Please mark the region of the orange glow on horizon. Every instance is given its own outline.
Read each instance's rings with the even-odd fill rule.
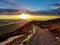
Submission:
[[[23,13],[19,15],[0,15],[0,20],[3,20],[1,19],[6,20],[18,20],[22,19],[30,21],[34,20],[35,21],[45,21],[54,19],[59,18],[60,18],[60,15],[59,17],[57,16],[50,15],[52,16],[44,15],[32,15]]]

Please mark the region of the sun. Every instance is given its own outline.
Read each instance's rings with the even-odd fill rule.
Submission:
[[[22,19],[27,19],[31,16],[28,14],[21,14],[20,17]]]

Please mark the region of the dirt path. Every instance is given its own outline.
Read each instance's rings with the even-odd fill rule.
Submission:
[[[52,36],[50,32],[42,29],[37,26],[34,25],[36,33],[35,31],[35,33],[30,40],[30,41],[23,45],[60,45],[60,43],[53,35]]]

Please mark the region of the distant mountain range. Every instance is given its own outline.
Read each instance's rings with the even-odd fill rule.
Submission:
[[[60,8],[55,9],[46,11],[47,15],[48,14],[60,15]]]
[[[54,9],[45,11],[32,11],[26,10],[25,13],[33,14],[37,15],[35,14],[40,15],[40,14],[45,15],[60,15],[60,8],[56,8],[58,9]],[[23,11],[20,10],[14,9],[0,9],[0,14],[19,14]]]
[[[14,9],[0,9],[0,14],[19,14],[20,12],[20,10]]]
[[[56,8],[58,9],[54,9],[45,11],[41,11],[29,12],[31,14],[36,14],[41,15],[39,14],[44,15],[60,15],[60,8]]]

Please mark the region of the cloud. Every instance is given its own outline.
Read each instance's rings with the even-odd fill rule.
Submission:
[[[7,7],[0,7],[0,9],[7,9]]]
[[[51,8],[56,9],[60,8],[60,6],[56,6]]]
[[[53,9],[55,9],[60,8],[60,3],[56,3],[51,5]]]
[[[60,6],[60,3],[55,3],[57,4],[52,4],[52,6]]]
[[[0,2],[10,5],[15,6],[16,4],[11,1],[7,0],[9,1],[1,0],[0,1]]]

